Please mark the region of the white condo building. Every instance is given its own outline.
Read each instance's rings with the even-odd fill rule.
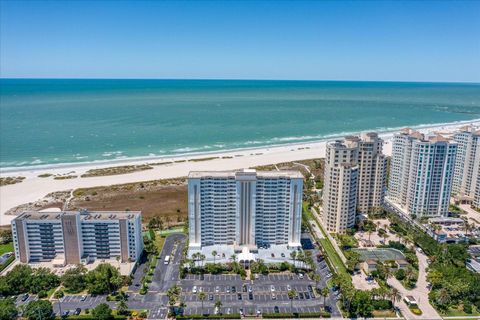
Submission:
[[[383,140],[375,133],[367,133],[360,136],[349,136],[344,139],[327,143],[325,165],[325,170],[323,196],[323,223],[329,232],[342,233],[348,229],[354,227],[357,211],[365,214],[375,207],[380,207],[383,203],[385,190],[386,168],[386,159],[382,152]]]
[[[388,201],[396,205],[403,213],[420,217],[446,216],[448,212],[457,148],[457,143],[449,140],[439,135],[431,137],[427,137],[416,131],[407,128],[394,135],[388,194]]]
[[[33,263],[54,261],[56,265],[65,265],[91,262],[100,259],[118,259],[122,262],[137,261],[141,256],[143,249],[143,243],[140,212],[89,212],[85,210],[78,211],[52,212],[25,212],[12,220],[12,229],[15,254],[21,263]]]
[[[475,200],[475,195],[479,192],[478,187],[480,179],[480,130],[476,130],[473,126],[467,126],[462,128],[454,134],[453,138],[458,144],[453,181],[452,192],[471,201]],[[476,207],[479,207],[477,198],[477,203]]]
[[[300,246],[303,177],[301,173],[296,171],[258,171],[250,169],[246,169],[242,171],[191,172],[188,177],[189,248],[196,250],[210,246],[229,245],[252,248],[265,245],[287,245],[292,248]]]

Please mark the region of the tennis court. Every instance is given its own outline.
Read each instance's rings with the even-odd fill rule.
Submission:
[[[399,260],[406,259],[402,252],[396,249],[390,248],[376,248],[374,249],[352,249],[360,254],[360,260],[363,261],[370,259],[383,262],[387,260]]]

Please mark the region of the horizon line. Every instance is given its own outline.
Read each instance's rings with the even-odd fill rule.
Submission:
[[[128,77],[123,78],[95,77],[22,77],[6,77],[0,76],[0,80],[175,80],[180,81],[184,80],[195,81],[281,81],[314,82],[356,82],[399,83],[433,83],[456,84],[480,84],[480,81],[477,82],[473,81],[437,81],[429,80],[431,81],[409,80],[361,80],[341,79],[343,80],[335,79],[288,79],[250,78],[158,78]]]

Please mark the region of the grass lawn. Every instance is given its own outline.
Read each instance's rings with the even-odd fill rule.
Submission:
[[[169,235],[173,233],[183,233],[184,229],[183,227],[177,227],[179,228],[174,228],[166,230],[164,230],[160,231],[160,235],[164,237]]]
[[[395,318],[396,316],[395,312],[392,310],[374,310],[372,313],[374,318]]]
[[[1,255],[7,252],[12,252],[14,251],[13,246],[13,242],[11,242],[6,244],[0,245],[0,255]]]
[[[155,244],[157,248],[159,253],[161,252],[164,245],[166,239],[158,234],[157,234],[155,238]]]
[[[472,306],[472,313],[470,314],[466,313],[460,308],[451,308],[445,313],[440,313],[444,316],[452,317],[455,316],[480,316],[480,312],[474,307],[476,306]]]

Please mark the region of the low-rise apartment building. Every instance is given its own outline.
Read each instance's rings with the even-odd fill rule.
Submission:
[[[12,227],[15,255],[20,262],[25,263],[47,262],[52,261],[57,264],[62,265],[84,263],[99,260],[118,259],[122,262],[137,262],[143,252],[143,242],[141,226],[141,212],[90,212],[82,209],[81,211],[51,212],[25,212],[12,220]]]

